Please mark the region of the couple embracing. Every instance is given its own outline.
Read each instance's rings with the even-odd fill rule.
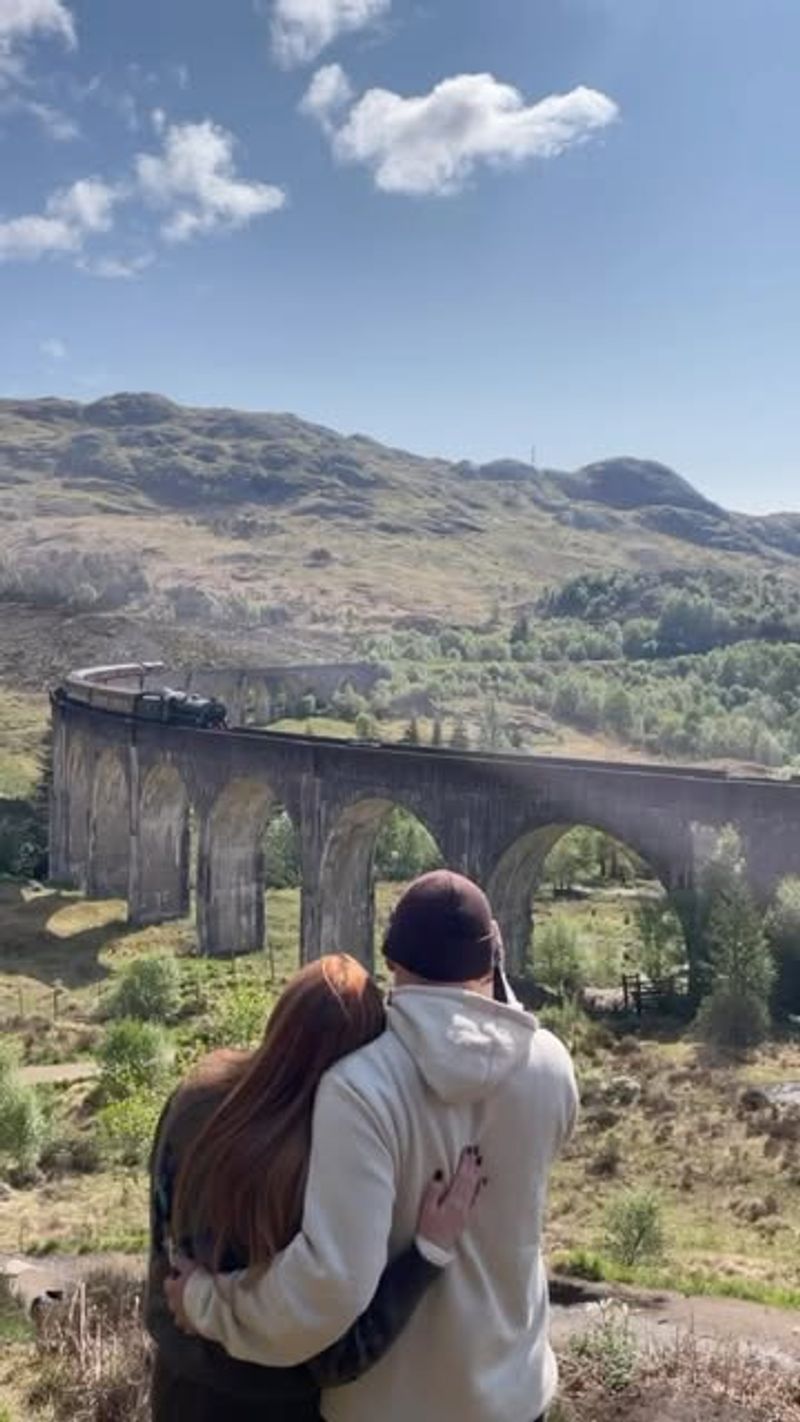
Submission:
[[[416,881],[399,900],[383,945],[394,983],[385,1006],[366,970],[346,955],[331,955],[307,966],[289,983],[270,1018],[262,1044],[254,1053],[216,1052],[177,1090],[160,1121],[152,1158],[152,1238],[147,1320],[156,1345],[153,1422],[538,1422],[553,1400],[558,1378],[548,1336],[548,1299],[540,1245],[549,1170],[574,1125],[578,1093],[566,1049],[518,1004],[504,978],[500,935],[482,890],[460,875],[439,870]]]

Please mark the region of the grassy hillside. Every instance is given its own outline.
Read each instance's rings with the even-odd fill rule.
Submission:
[[[13,692],[39,689],[75,663],[149,657],[184,665],[374,656],[392,670],[371,704],[344,708],[351,725],[360,711],[380,718],[379,733],[390,737],[414,713],[465,731],[471,743],[593,755],[644,754],[785,767],[800,753],[799,674],[791,645],[800,637],[800,513],[754,519],[726,512],[700,495],[683,477],[654,462],[619,457],[568,474],[502,459],[483,466],[419,458],[358,435],[344,436],[289,415],[186,409],[156,395],[116,395],[85,406],[62,400],[0,401],[0,682]],[[0,789],[19,789],[31,772],[18,733],[0,728]],[[771,644],[758,660],[745,651],[750,644]]]
[[[238,633],[247,642],[268,645],[288,629],[315,644],[414,617],[471,624],[535,598],[544,586],[595,570],[724,567],[738,571],[778,571],[793,581],[800,580],[800,514],[755,519],[727,513],[703,498],[678,475],[658,464],[628,459],[609,460],[569,475],[504,460],[482,466],[419,458],[357,435],[348,438],[290,416],[185,409],[157,396],[117,395],[84,407],[68,400],[0,401],[0,482],[5,516],[0,531],[0,597],[81,617],[145,611],[160,624]]]

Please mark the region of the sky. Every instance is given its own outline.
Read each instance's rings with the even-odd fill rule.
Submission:
[[[754,511],[800,508],[800,113],[798,0],[0,0],[0,395],[56,394],[87,401],[116,390],[156,390],[188,404],[279,410],[426,454],[482,460],[511,456],[563,469],[619,454],[662,460],[725,506]]]

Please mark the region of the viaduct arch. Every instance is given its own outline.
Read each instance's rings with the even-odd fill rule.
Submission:
[[[648,862],[669,893],[693,890],[715,831],[733,823],[743,839],[753,890],[765,900],[782,877],[800,873],[800,785],[683,768],[455,752],[406,746],[388,747],[243,730],[214,731],[165,725],[99,710],[66,698],[54,702],[54,768],[51,813],[51,876],[99,896],[126,897],[133,922],[152,923],[184,916],[190,901],[189,822],[193,820],[197,841],[197,928],[201,952],[217,955],[251,951],[264,943],[263,831],[273,807],[283,805],[297,832],[301,865],[301,942],[304,961],[332,949],[347,949],[371,963],[373,934],[373,851],[381,823],[395,805],[410,809],[430,831],[447,863],[483,883],[492,897],[512,968],[520,967],[529,942],[531,898],[548,851],[573,825],[593,825],[632,847]]]

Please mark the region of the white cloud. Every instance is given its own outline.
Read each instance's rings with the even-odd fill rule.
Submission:
[[[392,0],[275,0],[271,27],[273,52],[280,63],[287,67],[311,62],[341,34],[355,32],[368,26],[389,12]]]
[[[98,178],[86,178],[78,181],[68,188],[54,193],[47,202],[43,214],[27,214],[0,223],[0,260],[36,260],[44,256],[80,252],[88,236],[109,231],[113,223],[113,208],[120,198],[120,191]]]
[[[238,177],[234,166],[234,136],[208,119],[200,123],[170,124],[164,133],[162,154],[139,154],[136,159],[136,171],[140,190],[149,203],[167,211],[161,230],[164,238],[172,242],[186,241],[199,233],[242,227],[256,218],[278,210],[285,204],[286,196],[282,188],[256,181],[247,181]]]
[[[36,35],[52,35],[60,37],[72,48],[77,42],[73,16],[62,0],[0,0],[0,43],[27,39]]]
[[[25,112],[38,121],[48,136],[58,142],[72,141],[80,136],[80,129],[77,123],[65,113],[51,105],[41,102],[32,100],[22,102],[21,106]]]
[[[40,345],[40,352],[48,359],[54,361],[59,361],[65,359],[67,355],[67,346],[62,340],[56,337],[51,337],[42,341]]]
[[[136,277],[153,264],[155,256],[152,252],[135,257],[125,258],[116,257],[82,258],[77,262],[80,269],[90,275],[109,280],[129,280]]]
[[[49,254],[73,252],[80,248],[82,235],[60,218],[32,214],[0,222],[0,261],[15,260],[34,260]]]
[[[384,89],[369,90],[353,107],[338,128],[330,123],[330,111],[311,101],[315,80],[302,105],[319,119],[330,136],[335,156],[342,162],[363,164],[371,170],[376,186],[383,191],[413,195],[450,195],[460,191],[480,164],[496,167],[518,164],[529,159],[552,159],[617,119],[618,106],[603,93],[583,87],[527,105],[519,91],[487,74],[466,74],[443,80],[429,94],[407,98]]]
[[[80,129],[78,124],[64,112],[50,104],[29,98],[23,92],[0,95],[0,118],[20,114],[37,122],[48,137],[57,142],[70,141],[80,136]]]
[[[338,63],[321,67],[314,76],[300,104],[300,111],[318,120],[327,131],[331,131],[334,119],[348,106],[354,97],[354,92],[346,73]]]
[[[71,187],[54,195],[48,202],[48,211],[65,220],[78,231],[88,234],[108,231],[113,224],[112,210],[121,197],[120,189],[109,184],[101,179],[93,177],[76,181]]]

